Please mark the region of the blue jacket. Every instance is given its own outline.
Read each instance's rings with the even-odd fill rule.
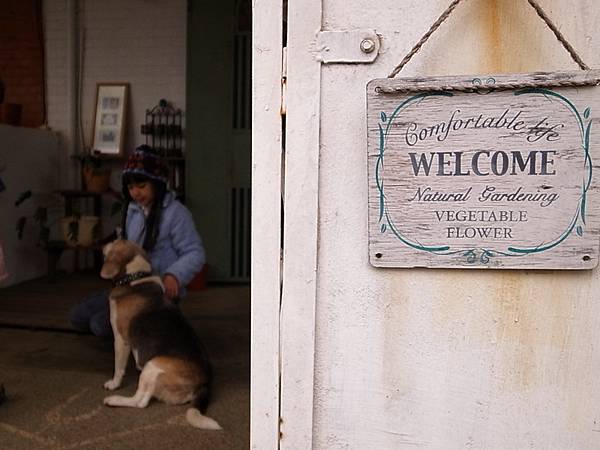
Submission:
[[[205,251],[200,237],[195,227],[191,213],[185,206],[175,199],[172,193],[168,192],[163,201],[163,207],[159,227],[159,233],[155,246],[149,255],[154,271],[163,276],[168,273],[176,277],[180,285],[180,297],[185,296],[185,287],[202,268],[206,260]],[[140,205],[134,202],[129,202],[126,222],[127,238],[142,246],[145,236],[145,222],[146,218]]]

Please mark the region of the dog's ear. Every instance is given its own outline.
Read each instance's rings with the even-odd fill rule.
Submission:
[[[105,279],[111,279],[118,275],[120,271],[120,264],[114,261],[105,261],[105,262],[102,267],[100,272],[100,276]]]

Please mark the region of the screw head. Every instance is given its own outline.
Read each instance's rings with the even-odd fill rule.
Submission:
[[[370,53],[374,51],[375,49],[375,43],[372,39],[366,38],[368,39],[363,39],[360,44],[360,49],[365,53]]]

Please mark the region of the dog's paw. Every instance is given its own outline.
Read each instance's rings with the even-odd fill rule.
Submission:
[[[108,396],[107,398],[106,396],[103,400],[104,405],[111,406],[115,406],[118,404],[117,397],[120,397],[118,396]]]
[[[110,390],[115,390],[119,388],[121,383],[119,381],[112,379],[104,383],[104,388]]]

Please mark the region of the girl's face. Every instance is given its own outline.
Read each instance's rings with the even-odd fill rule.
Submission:
[[[130,195],[134,201],[140,205],[145,208],[149,208],[152,204],[154,200],[155,196],[154,188],[152,183],[147,181],[141,182],[128,184],[128,190]]]

